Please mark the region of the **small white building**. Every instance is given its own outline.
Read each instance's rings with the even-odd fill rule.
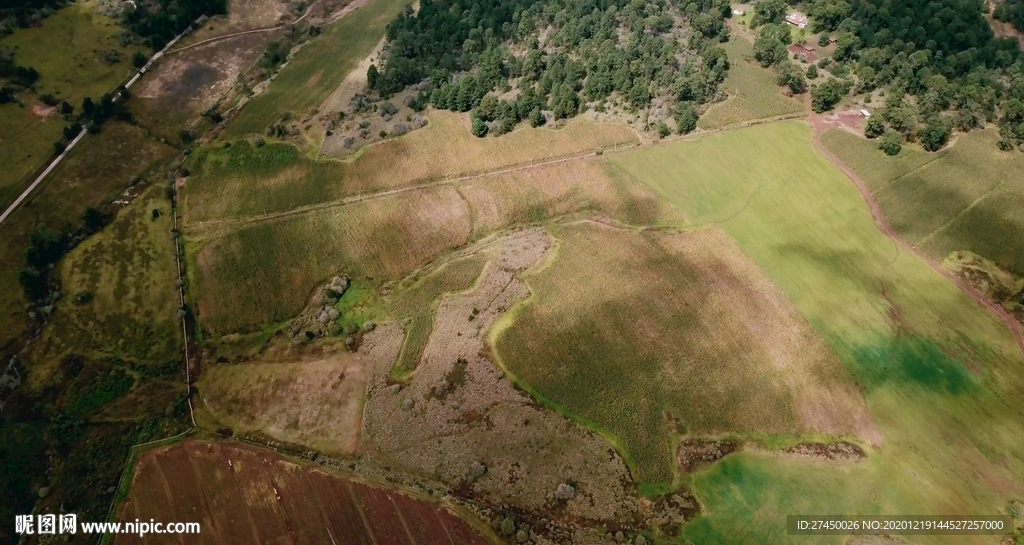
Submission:
[[[807,27],[809,22],[807,16],[799,12],[794,12],[786,15],[785,20],[788,23],[792,25],[802,29]]]
[[[741,16],[745,14],[745,10],[741,9],[733,9],[732,12],[735,15],[739,15]]]
[[[866,119],[871,117],[872,113],[865,109],[861,109],[860,112],[862,116]]]

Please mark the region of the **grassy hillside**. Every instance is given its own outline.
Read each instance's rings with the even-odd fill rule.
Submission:
[[[698,127],[704,129],[715,129],[747,121],[801,112],[804,108],[800,100],[786,96],[776,83],[776,76],[770,70],[760,67],[753,59],[753,44],[741,35],[734,35],[729,42],[721,45],[727,52],[730,67],[721,88],[729,97],[723,102],[711,105],[698,122]]]
[[[1019,275],[1024,275],[1024,154],[1000,152],[995,144],[999,136],[994,130],[976,131],[958,137],[955,144],[933,155],[910,145],[899,156],[889,157],[877,150],[875,143],[844,131],[832,130],[823,135],[822,142],[844,162],[865,178],[893,228],[910,242],[939,260],[958,250],[972,251]]]
[[[372,0],[364,6],[324,29],[322,35],[307,43],[263,93],[247,103],[229,127],[227,134],[235,136],[261,132],[284,112],[303,113],[310,108],[321,105],[360,61],[370,54],[383,37],[386,25],[410,4],[411,0]]]
[[[505,319],[491,334],[504,366],[544,398],[597,425],[612,436],[630,463],[634,477],[644,482],[671,481],[674,474],[673,441],[679,434],[716,435],[731,432],[847,434],[873,440],[877,437],[858,391],[829,347],[727,235],[715,228],[683,233],[635,232],[585,224],[553,229],[560,250],[550,266],[528,277],[534,297]]]
[[[861,389],[885,442],[856,465],[834,465],[756,453],[743,453],[694,476],[692,484],[706,506],[705,514],[685,528],[694,543],[768,543],[781,541],[787,513],[1004,513],[1010,500],[1024,495],[1024,446],[1018,439],[1024,431],[1020,417],[1024,408],[1020,397],[1022,357],[1009,331],[940,274],[899,248],[877,230],[859,194],[845,177],[812,149],[809,127],[799,122],[787,122],[725,133],[698,140],[615,155],[614,161],[684,210],[695,223],[714,223],[730,233],[831,345]],[[915,543],[994,543],[987,538],[916,536]],[[807,539],[806,543],[841,543],[841,535]]]
[[[304,157],[298,149],[288,143],[276,143],[257,148],[244,141],[238,142],[227,148],[212,145],[194,154],[186,165],[195,173],[183,190],[187,223],[277,212],[340,199],[349,196],[403,187],[592,151],[598,148],[634,142],[637,135],[627,126],[576,121],[559,130],[525,128],[500,138],[476,138],[470,134],[462,115],[436,111],[430,115],[429,125],[408,135],[367,148],[353,160],[346,162],[332,160],[316,161]]]

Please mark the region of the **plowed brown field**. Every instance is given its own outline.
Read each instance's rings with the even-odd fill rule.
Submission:
[[[118,535],[114,541],[116,545],[177,543],[244,544],[263,543],[286,544],[464,545],[493,545],[496,541],[443,505],[418,498],[406,492],[376,486],[289,461],[273,452],[233,443],[189,441],[145,453],[138,461],[128,496],[118,512],[120,521],[200,522],[202,531],[197,535]]]

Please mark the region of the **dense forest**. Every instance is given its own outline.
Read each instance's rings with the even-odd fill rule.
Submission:
[[[1010,23],[1019,31],[1024,32],[1024,0],[1003,0],[997,4],[993,12],[994,19]]]
[[[418,12],[407,11],[389,25],[387,57],[382,67],[371,66],[367,74],[370,87],[386,98],[414,84],[428,82],[420,100],[443,109],[472,112],[474,134],[504,133],[525,119],[535,126],[546,122],[548,112],[557,119],[572,117],[590,107],[603,112],[612,109],[649,115],[648,123],[666,131],[668,117],[681,133],[695,128],[697,106],[714,99],[728,66],[725,53],[717,44],[729,38],[724,20],[732,11],[725,0],[692,0],[684,2],[625,0],[553,0],[539,3],[532,0],[429,0],[422,2]]]
[[[1002,148],[1010,149],[1024,143],[1024,63],[1017,40],[996,37],[985,17],[985,4],[980,0],[814,0],[803,5],[810,18],[813,31],[822,33],[821,45],[828,45],[829,38],[836,40],[834,54],[817,65],[830,71],[824,82],[811,88],[813,104],[817,111],[831,109],[846,93],[865,94],[884,89],[883,132],[890,130],[906,140],[920,139],[927,150],[943,147],[954,128],[966,131],[992,121],[1000,126]],[[764,65],[783,65],[787,62],[785,47],[792,39],[790,28],[781,22],[789,7],[784,0],[764,0],[755,6],[754,25],[763,25],[754,52]]]

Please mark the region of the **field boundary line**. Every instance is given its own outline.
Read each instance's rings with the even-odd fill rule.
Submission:
[[[916,257],[924,261],[934,270],[958,286],[963,293],[987,310],[998,320],[1006,326],[1016,341],[1022,357],[1024,355],[1024,336],[1022,336],[1020,325],[1013,316],[1000,306],[986,297],[953,273],[947,270],[917,247],[911,244],[895,233],[888,223],[881,209],[864,180],[844,163],[821,142],[820,136],[831,124],[818,115],[811,113],[807,118],[812,130],[812,143],[822,156],[839,169],[856,188],[865,202],[876,225],[882,233]]]

